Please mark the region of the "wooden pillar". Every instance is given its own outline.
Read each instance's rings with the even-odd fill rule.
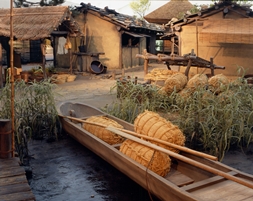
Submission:
[[[210,60],[210,65],[211,63],[210,67],[211,71],[211,75],[214,76],[214,70],[213,57],[211,57]]]
[[[8,119],[0,119],[0,158],[4,159],[5,158],[11,158],[12,154],[12,148],[11,150],[12,144],[12,136],[11,121]]]
[[[42,59],[42,64],[43,76],[45,80],[47,77],[45,66],[46,62],[45,53],[46,55],[46,46],[44,42],[42,42],[41,45]]]
[[[2,45],[0,41],[0,88],[3,88],[3,78],[2,69],[3,71],[2,64]]]
[[[149,59],[145,59],[144,62],[144,77],[148,72],[148,67]]]

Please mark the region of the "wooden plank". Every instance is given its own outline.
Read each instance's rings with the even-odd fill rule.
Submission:
[[[31,191],[27,191],[25,192],[21,192],[4,195],[1,195],[1,200],[8,201],[34,201],[36,200],[34,195]]]
[[[0,169],[7,168],[5,167],[15,166],[19,165],[20,160],[18,159],[20,158],[18,158],[14,157],[16,158],[4,159],[0,159]]]
[[[182,189],[187,191],[189,192],[199,189],[203,188],[207,186],[210,186],[214,184],[223,180],[225,180],[225,178],[220,176],[216,176],[197,182],[196,182],[190,185],[184,186],[183,185]],[[232,171],[227,174],[234,175],[239,174],[237,173]]]
[[[25,171],[22,167],[18,166],[19,167],[11,167],[7,169],[8,168],[1,169],[0,176],[0,178],[10,177],[20,175],[25,175]]]
[[[16,184],[5,186],[0,187],[0,195],[4,195],[20,192],[26,192],[31,190],[29,185],[27,184],[29,183],[23,183],[19,184]]]
[[[201,198],[206,201],[214,201],[212,200],[219,201],[241,201],[253,197],[253,192],[247,187],[234,182],[229,180],[225,180],[215,184],[215,185],[205,187],[192,192],[190,193]]]
[[[176,185],[180,187],[186,185],[190,184],[194,182],[194,180],[193,180],[189,177],[185,175],[173,168],[171,168],[170,172],[167,174],[165,178],[170,181]]]
[[[18,175],[20,176],[10,177],[0,178],[0,187],[3,186],[11,185],[14,184],[23,183],[27,183],[27,180],[25,176],[23,175]]]

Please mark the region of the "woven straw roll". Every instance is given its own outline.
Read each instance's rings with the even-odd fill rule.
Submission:
[[[176,73],[172,75],[167,78],[164,85],[165,91],[168,93],[166,94],[170,94],[175,90],[177,92],[181,91],[185,86],[187,83],[187,78],[184,74],[180,73]]]
[[[138,115],[134,122],[134,126],[135,132],[145,135],[172,143],[182,146],[184,146],[185,142],[185,137],[182,132],[178,127],[174,125],[170,122],[163,118],[158,114],[150,111],[145,111],[145,112]],[[178,153],[180,151],[176,149],[156,142],[151,142],[153,143],[170,150]]]
[[[208,86],[209,84],[208,88],[213,92],[217,93],[217,94],[225,90],[226,87],[225,86],[229,84],[229,80],[226,76],[222,74],[217,74],[219,75],[216,75],[212,77],[208,80]]]
[[[123,142],[125,140],[122,137],[117,135],[101,126],[89,124],[90,123],[84,123],[83,126],[83,128],[93,134],[107,143],[112,145],[115,144]],[[123,126],[122,126],[115,121],[106,117],[100,116],[94,116],[87,119],[86,122],[89,122],[103,125],[107,126],[111,126],[117,128],[123,128]]]
[[[148,147],[128,139],[124,141],[120,147],[120,151],[134,160],[139,163],[146,167],[152,171],[163,177],[167,175],[170,169],[171,163],[170,157],[168,155],[161,152],[157,151],[156,150],[154,154],[154,149]]]

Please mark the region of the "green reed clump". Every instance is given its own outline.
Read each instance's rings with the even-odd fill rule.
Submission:
[[[52,91],[55,85],[50,83],[50,80],[46,80],[39,82],[31,82],[27,84],[23,80],[15,83],[15,98],[14,102],[15,120],[15,148],[21,159],[23,162],[23,158],[28,156],[28,149],[27,144],[30,139],[57,139],[57,135],[60,129],[58,115],[55,105],[53,92]],[[6,118],[11,119],[11,84],[6,82],[6,86],[1,90],[0,103],[0,118]]]
[[[186,136],[187,141],[186,143],[189,147],[215,155],[221,160],[223,159],[225,152],[231,148],[244,147],[253,142],[253,87],[249,86],[244,78],[240,78],[226,86],[223,86],[222,93],[218,94],[202,87],[198,88],[193,92],[185,96],[179,93],[173,93],[169,96],[160,92],[158,88],[153,86],[137,85],[132,82],[127,83],[117,82],[117,94],[118,99],[111,105],[106,108],[107,112],[129,122],[133,123],[136,116],[146,110],[158,112],[163,112],[164,116],[173,123],[179,126]]]
[[[137,84],[133,82],[135,81],[129,80],[125,80],[123,81],[118,81],[114,87],[110,90],[117,90],[117,97],[118,99],[111,104],[106,107],[105,111],[126,121],[133,123],[138,114],[142,113],[146,110],[154,111],[163,110],[167,110],[166,107],[172,103],[169,102],[173,101],[166,95],[159,93],[159,89],[155,86],[144,84]]]

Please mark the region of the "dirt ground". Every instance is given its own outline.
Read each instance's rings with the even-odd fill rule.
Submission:
[[[147,192],[118,171],[69,137],[67,137],[59,142],[48,143],[44,142],[31,142],[30,146],[30,150],[34,157],[31,161],[31,165],[33,170],[33,176],[30,180],[30,184],[35,195],[38,201],[51,200],[57,201],[68,200],[92,200],[96,201],[103,200],[120,200],[145,201],[150,200]],[[101,108],[113,102],[116,98],[116,90],[112,90],[116,83],[117,78],[121,77],[121,72],[116,71],[116,78],[112,80],[113,72],[108,72],[105,74],[96,75],[87,73],[78,75],[75,81],[59,84],[55,90],[56,95],[56,103],[60,103],[66,101],[79,102],[89,104],[96,107]],[[253,174],[253,146],[244,152],[240,150],[228,152],[223,160],[223,163],[250,174]],[[132,78],[137,77],[140,82],[144,81],[144,75],[143,68],[137,68],[124,72],[125,76],[129,76]],[[149,70],[159,67],[167,69],[164,64],[151,64]]]

